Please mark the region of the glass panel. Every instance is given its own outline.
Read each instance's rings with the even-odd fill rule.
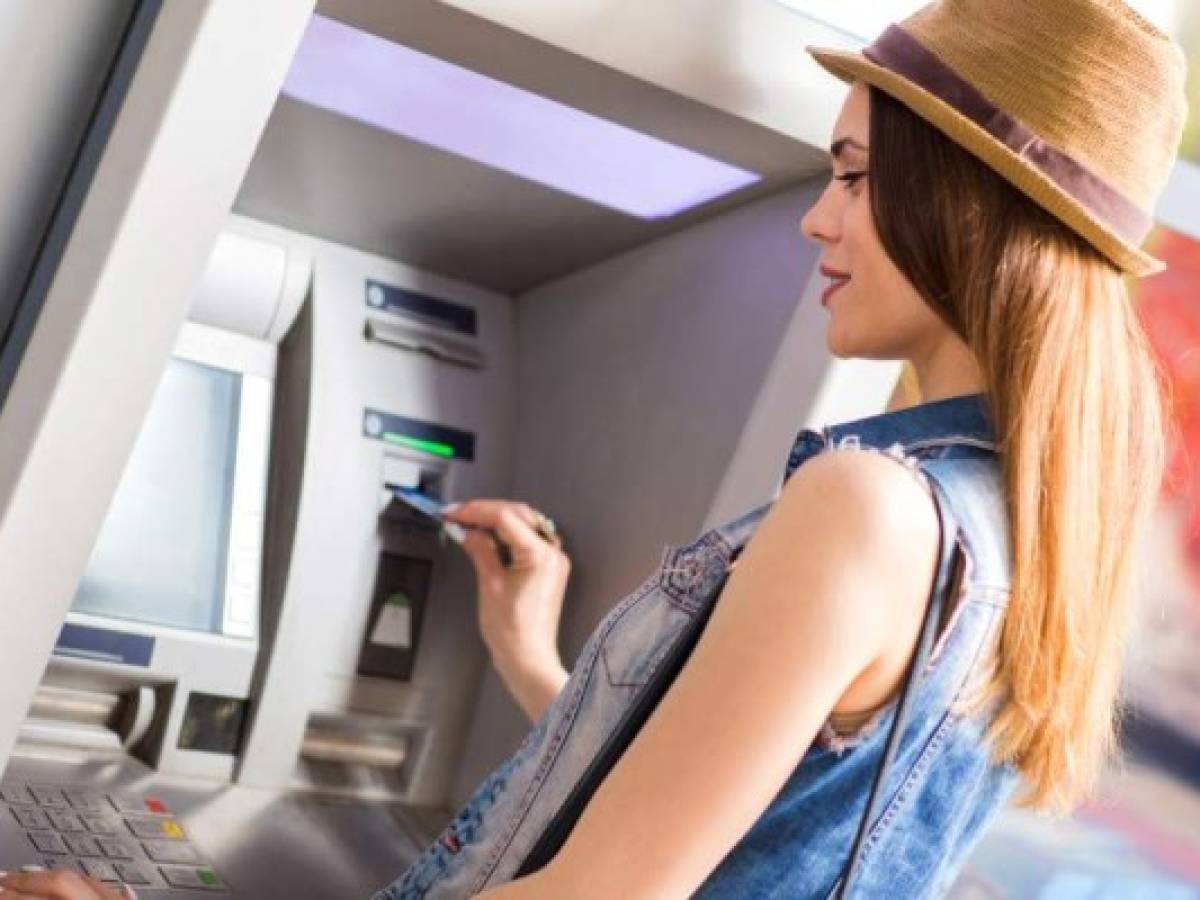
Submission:
[[[237,438],[241,376],[235,373],[173,359],[168,365],[103,526],[75,600],[76,611],[182,628],[218,632],[221,627]]]

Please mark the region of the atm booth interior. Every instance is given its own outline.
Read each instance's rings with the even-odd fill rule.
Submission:
[[[663,550],[774,495],[796,430],[882,410],[896,382],[897,364],[835,360],[827,354],[814,248],[799,235],[798,220],[826,183],[828,134],[840,94],[792,86],[792,97],[807,98],[803,137],[781,123],[756,85],[755,37],[778,49],[836,37],[770,4],[687,31],[660,20],[642,35],[615,17],[611,44],[585,53],[601,22],[543,10],[544,22],[511,5],[332,0],[295,18],[270,94],[229,209],[192,240],[209,260],[170,325],[169,353],[153,357],[149,325],[127,333],[93,377],[143,362],[142,405],[110,394],[114,424],[126,415],[131,440],[108,476],[98,453],[93,478],[107,484],[95,527],[44,532],[41,565],[77,568],[31,695],[4,694],[14,730],[0,788],[0,868],[60,864],[139,885],[143,897],[364,898],[403,871],[486,773],[513,750],[529,726],[491,668],[478,633],[472,570],[460,548],[391,499],[405,485],[445,499],[519,497],[555,517],[574,563],[559,645],[568,666],[598,618],[655,564]],[[25,582],[6,582],[8,621],[37,623],[39,603]],[[162,65],[155,42],[186,4],[166,5],[147,34],[141,66]],[[125,38],[100,15],[81,34],[110,49]],[[658,32],[687,34],[656,60],[646,50]],[[20,369],[0,421],[20,414]],[[0,551],[20,520],[0,507]],[[36,20],[46,35],[68,29],[65,18]],[[56,322],[51,291],[38,328]],[[35,330],[21,369],[37,364]],[[0,467],[21,468],[0,441]],[[146,4],[113,3],[117,19]],[[225,28],[245,27],[227,3]],[[139,102],[137,70],[126,103]],[[77,91],[93,83],[75,66]]]

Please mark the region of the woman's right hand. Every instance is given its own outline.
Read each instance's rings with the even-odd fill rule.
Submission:
[[[478,593],[478,620],[483,640],[502,679],[532,721],[538,718],[568,677],[556,647],[563,600],[571,564],[556,534],[550,543],[535,530],[540,515],[526,503],[497,499],[476,499],[459,504],[446,511],[446,519],[469,527],[462,545],[474,564]],[[511,559],[509,567],[503,566],[493,534],[507,546]]]

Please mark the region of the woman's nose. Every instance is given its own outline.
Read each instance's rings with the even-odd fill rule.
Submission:
[[[822,193],[815,203],[804,215],[800,221],[800,229],[803,235],[813,242],[825,244],[829,243],[836,239],[836,226],[826,203],[828,191]]]

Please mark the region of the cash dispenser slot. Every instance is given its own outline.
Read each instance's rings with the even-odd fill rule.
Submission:
[[[124,689],[89,689],[43,684],[38,689],[19,733],[22,743],[105,751],[120,751],[130,748],[145,737],[154,719],[157,703],[154,688],[144,685]]]
[[[314,787],[324,792],[349,794],[359,798],[372,796],[389,797],[400,796],[408,789],[424,736],[422,727],[384,716],[349,713],[314,713],[309,716],[296,773],[296,780],[305,787]]]

